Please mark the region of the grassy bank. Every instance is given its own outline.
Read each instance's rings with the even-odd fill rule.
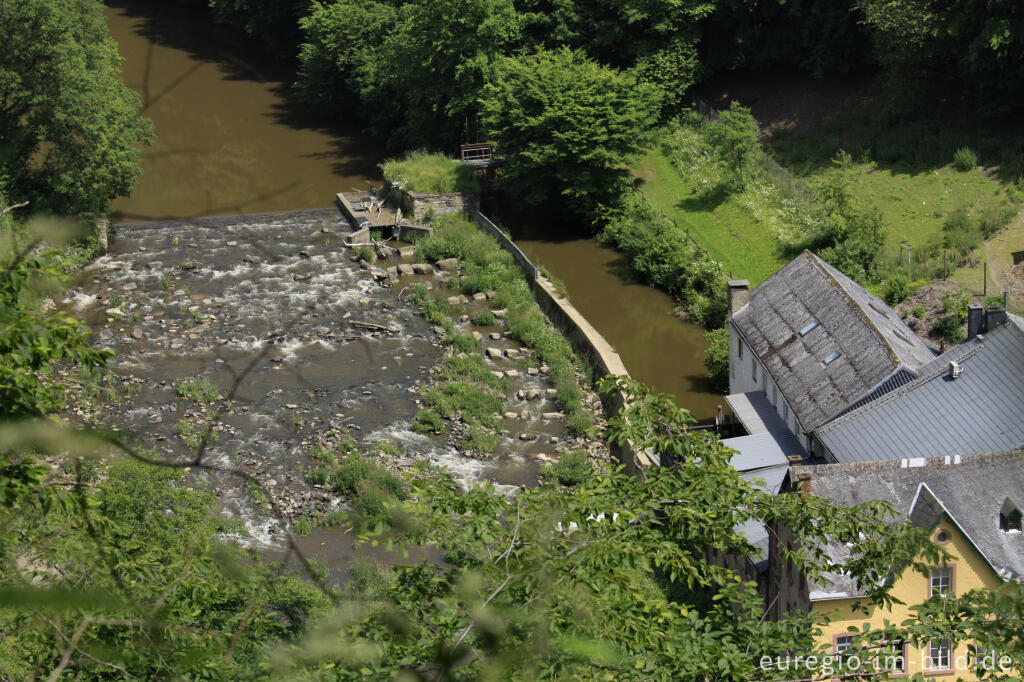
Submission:
[[[754,286],[768,277],[786,262],[780,251],[775,235],[770,226],[758,220],[742,203],[739,198],[730,196],[706,197],[701,195],[694,176],[687,177],[674,166],[665,149],[659,147],[650,150],[633,170],[642,181],[640,188],[652,206],[671,219],[699,243],[712,258],[722,263],[726,271],[733,277],[749,279]]]
[[[472,168],[441,154],[418,151],[409,153],[400,159],[389,160],[381,164],[381,170],[385,179],[390,185],[409,192],[440,193],[479,193],[479,183]]]

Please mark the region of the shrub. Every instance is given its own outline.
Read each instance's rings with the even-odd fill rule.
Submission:
[[[436,410],[429,408],[420,410],[410,428],[415,432],[423,434],[427,433],[444,434],[446,430],[444,419]]]
[[[588,458],[587,450],[577,450],[563,454],[558,462],[544,466],[540,472],[540,476],[547,482],[556,482],[562,485],[572,487],[586,483],[593,475],[593,468]]]
[[[469,427],[467,435],[459,444],[462,449],[475,451],[481,453],[493,453],[497,447],[499,440],[499,435],[478,425],[474,424]]]
[[[376,262],[376,254],[374,249],[368,246],[357,246],[352,249],[353,256],[358,260],[364,260],[370,263]]]
[[[968,147],[962,147],[955,150],[953,164],[956,169],[960,171],[968,171],[975,170],[978,165],[978,159],[974,150]]]
[[[475,421],[491,428],[497,427],[496,413],[500,412],[503,406],[503,401],[485,390],[464,382],[450,382],[430,389],[423,397],[423,404],[435,410],[440,416],[450,419],[458,417],[462,421],[468,423]]]
[[[917,319],[923,319],[926,314],[926,308],[922,305],[917,305],[910,309],[910,314]]]
[[[891,276],[885,283],[882,297],[888,305],[894,306],[906,299],[911,294],[909,282],[904,275],[898,273]]]
[[[715,390],[724,393],[729,390],[729,336],[728,329],[724,327],[704,333],[709,346],[705,351],[704,363],[708,378]]]
[[[187,449],[195,451],[203,444],[212,445],[218,442],[219,437],[212,424],[202,417],[187,417],[178,421],[175,427],[175,432],[182,440]]]
[[[493,326],[498,323],[497,319],[491,311],[483,311],[473,316],[471,319],[472,324],[479,326]]]
[[[318,485],[322,486],[326,484],[330,475],[330,469],[326,466],[319,466],[307,472],[306,477],[306,481],[311,485]]]
[[[175,386],[175,392],[180,397],[192,400],[198,403],[211,403],[221,398],[221,394],[218,387],[211,381],[203,377],[188,377],[178,382]]]
[[[378,452],[396,457],[401,455],[401,451],[397,444],[390,441],[380,441],[375,446]]]
[[[313,524],[311,520],[307,517],[298,517],[293,522],[293,528],[296,535],[303,537],[307,536],[312,532]]]
[[[567,418],[567,425],[572,432],[580,436],[587,436],[589,431],[593,425],[593,417],[587,410],[579,409],[569,414]]]
[[[503,390],[507,389],[508,384],[507,380],[494,376],[482,356],[474,354],[463,357],[452,356],[446,359],[435,371],[434,377],[439,380],[448,382],[452,381],[467,380],[482,383],[494,389]]]
[[[987,307],[1002,307],[1004,303],[1004,298],[1002,294],[996,294],[985,297],[984,305]]]
[[[475,338],[469,335],[460,333],[451,329],[446,334],[444,338],[444,343],[451,346],[456,353],[471,353],[478,349],[478,343]]]
[[[390,587],[395,582],[392,572],[379,563],[363,559],[358,559],[352,562],[350,569],[351,573],[346,586],[358,593],[370,596],[380,594]]]

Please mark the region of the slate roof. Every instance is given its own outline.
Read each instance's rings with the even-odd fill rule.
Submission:
[[[801,473],[810,474],[810,493],[842,506],[853,506],[873,500],[889,501],[902,518],[911,518],[915,523],[930,530],[945,511],[993,569],[1005,579],[1024,582],[1024,533],[999,530],[999,514],[1007,498],[1019,507],[1024,508],[1024,451],[835,465],[797,466],[790,470],[794,481]],[[865,592],[848,576],[830,574],[827,582],[811,583],[811,600],[831,599],[862,596]],[[840,559],[852,550],[836,542],[827,549],[833,559]]]
[[[805,430],[813,430],[872,390],[901,368],[913,373],[936,356],[934,349],[911,330],[889,306],[809,251],[805,251],[751,292],[748,304],[734,314],[732,320],[772,375]],[[803,334],[799,333],[816,320],[818,325]],[[822,365],[833,353],[839,353],[832,362]]]
[[[1024,448],[1024,331],[1015,318],[971,341],[959,345],[921,368],[921,377],[817,429],[815,433],[838,463],[1002,451]],[[959,378],[950,378],[948,370],[950,360],[958,361],[963,370]]]

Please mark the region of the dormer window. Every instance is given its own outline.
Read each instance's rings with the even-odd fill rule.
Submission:
[[[1022,518],[1024,515],[1018,507],[1010,500],[1006,499],[1000,513],[999,522],[1000,531],[1009,532],[1022,532]]]

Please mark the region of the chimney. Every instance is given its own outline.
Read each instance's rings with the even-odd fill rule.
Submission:
[[[1001,307],[989,307],[985,313],[985,331],[988,332],[1006,323],[1007,319],[1007,314],[1005,308]]]
[[[981,304],[975,303],[968,304],[967,327],[967,340],[973,340],[982,330],[984,308]]]
[[[728,293],[729,315],[731,317],[748,303],[749,299],[749,290],[750,286],[748,280],[728,280]]]

